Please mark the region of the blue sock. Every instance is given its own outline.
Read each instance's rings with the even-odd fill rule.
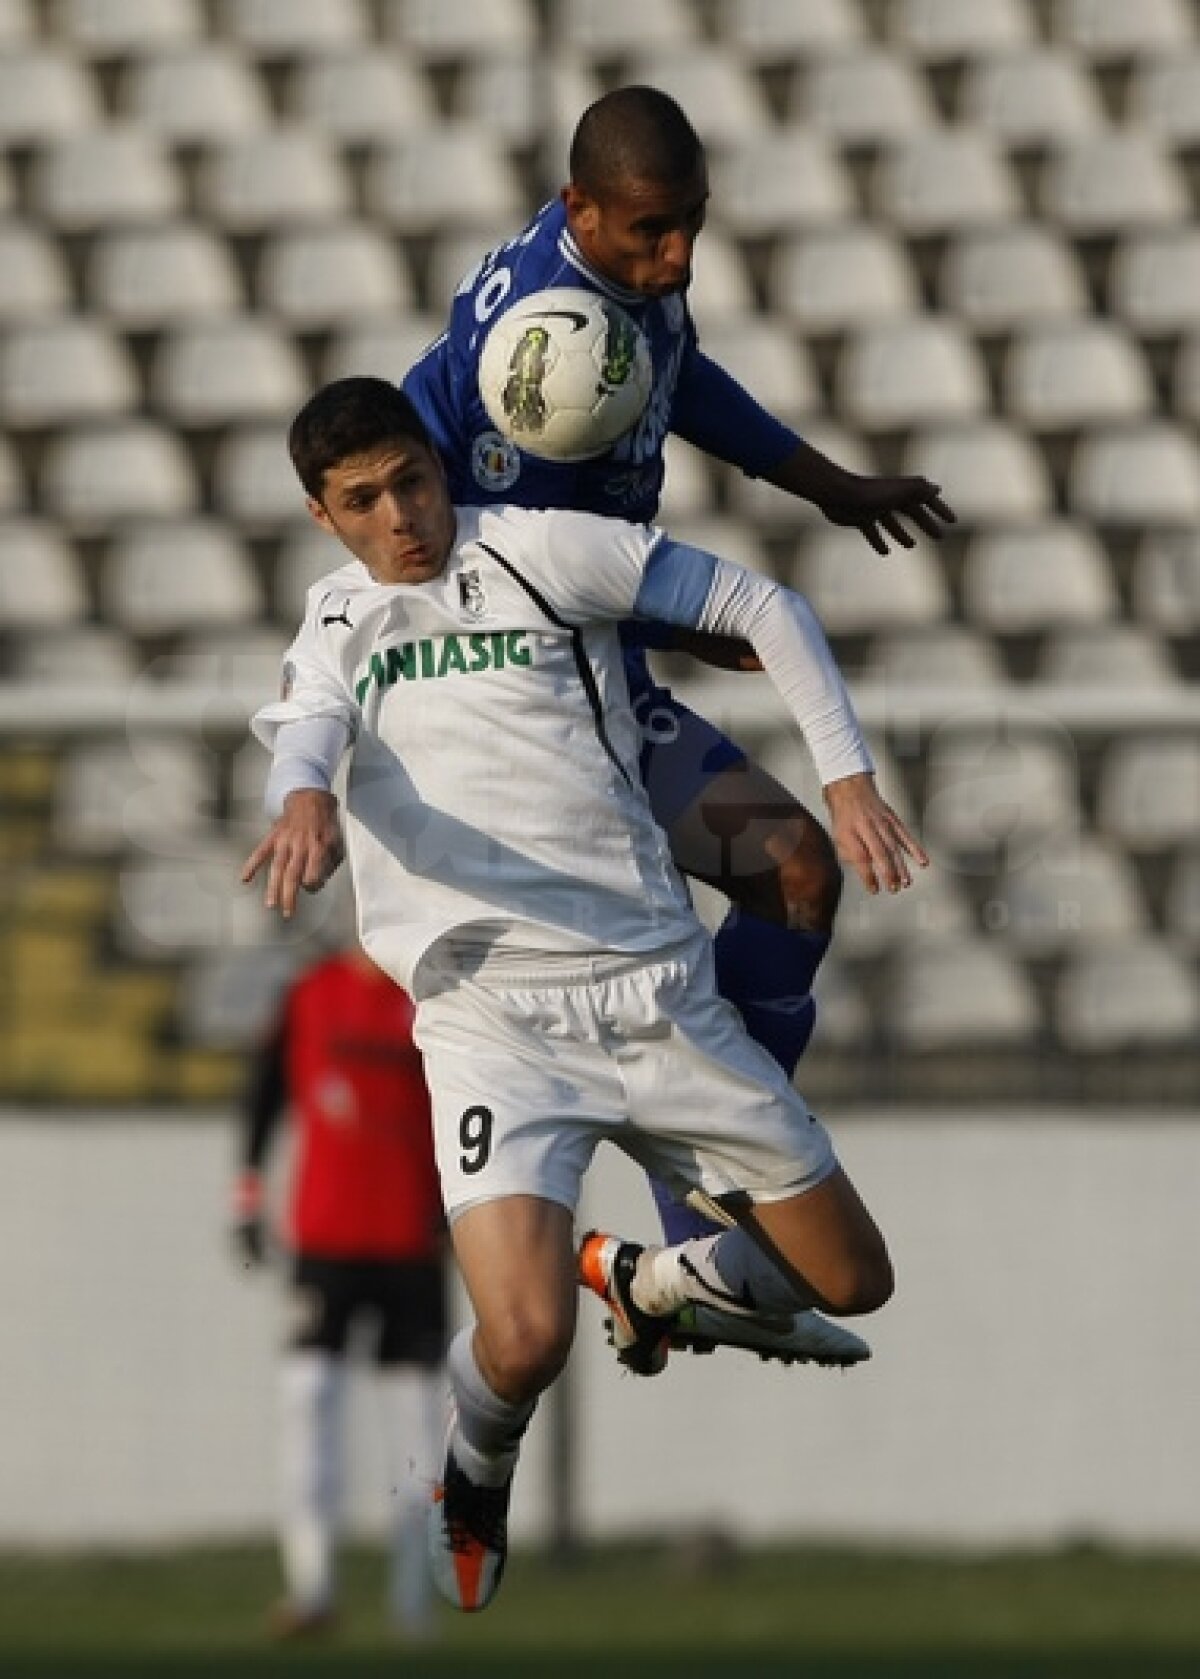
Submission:
[[[763,1046],[791,1078],[815,1026],[815,1005],[811,995],[813,979],[830,942],[830,935],[790,930],[732,909],[714,939],[717,980],[719,993],[740,1010],[749,1035]],[[653,1179],[649,1180],[667,1242],[672,1244],[716,1232],[721,1227],[674,1199],[665,1185]]]

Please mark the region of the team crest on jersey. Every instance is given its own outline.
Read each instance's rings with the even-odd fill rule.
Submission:
[[[477,483],[486,490],[496,492],[506,491],[516,482],[521,470],[521,459],[518,447],[493,429],[480,434],[473,442],[471,455],[472,473]]]
[[[487,607],[486,597],[479,571],[475,569],[465,569],[459,572],[458,583],[461,609],[466,616],[473,619],[479,619],[485,614]]]

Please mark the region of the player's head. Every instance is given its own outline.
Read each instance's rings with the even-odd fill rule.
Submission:
[[[571,230],[585,258],[609,280],[646,296],[662,296],[681,289],[689,282],[693,246],[704,222],[709,191],[704,147],[684,112],[674,100],[656,88],[635,85],[615,89],[590,105],[577,125],[570,149],[570,180],[562,194]]]
[[[288,438],[289,453],[306,493],[311,517],[339,538],[380,584],[421,583],[441,574],[455,536],[455,517],[443,468],[418,412],[406,395],[386,380],[354,376],[320,388],[293,419]]]

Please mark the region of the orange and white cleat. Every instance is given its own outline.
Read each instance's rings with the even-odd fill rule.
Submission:
[[[619,1362],[636,1374],[648,1376],[660,1373],[665,1367],[677,1314],[663,1316],[646,1313],[632,1301],[631,1286],[639,1257],[645,1250],[641,1245],[593,1231],[584,1236],[578,1252],[578,1273],[580,1281],[610,1307],[609,1331]]]
[[[499,1588],[507,1556],[507,1517],[512,1485],[512,1475],[499,1487],[484,1486],[472,1481],[448,1454],[443,1481],[434,1488],[427,1533],[431,1575],[438,1590],[452,1605],[467,1613],[485,1609]]]

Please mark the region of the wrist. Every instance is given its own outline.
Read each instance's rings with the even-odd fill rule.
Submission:
[[[232,1196],[232,1205],[235,1218],[241,1222],[261,1217],[265,1202],[265,1188],[262,1176],[256,1169],[244,1169],[235,1179]]]

